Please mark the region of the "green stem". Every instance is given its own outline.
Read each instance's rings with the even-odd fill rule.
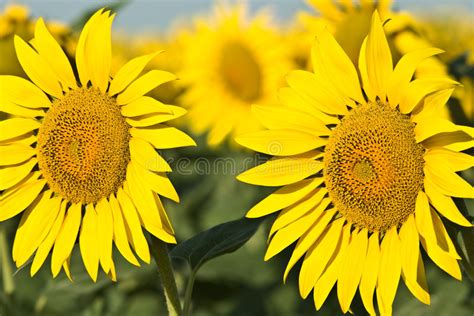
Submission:
[[[2,260],[1,264],[3,273],[3,281],[4,291],[8,296],[14,292],[15,287],[13,278],[13,274],[11,264],[9,260],[9,248],[7,244],[6,237],[6,230],[4,225],[0,225],[0,255]]]
[[[184,300],[183,309],[183,316],[188,316],[190,315],[191,301],[194,284],[196,274],[195,271],[191,271],[186,287]]]
[[[155,260],[158,269],[158,273],[162,284],[165,295],[166,300],[168,307],[168,311],[170,316],[182,316],[182,311],[177,288],[176,283],[174,276],[168,251],[167,244],[151,235],[152,250],[152,254]]]

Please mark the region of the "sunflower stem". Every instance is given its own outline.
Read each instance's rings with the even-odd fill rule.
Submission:
[[[194,285],[195,277],[196,273],[193,270],[190,274],[186,287],[184,300],[183,307],[183,316],[189,316],[190,311],[192,294]]]
[[[155,260],[158,269],[158,273],[162,284],[168,309],[169,316],[182,316],[182,311],[178,293],[177,287],[172,268],[168,250],[167,244],[160,240],[152,236],[151,235],[152,250],[152,254]]]
[[[14,292],[15,286],[13,278],[12,268],[9,259],[9,250],[6,239],[6,230],[5,225],[0,225],[0,250],[1,264],[3,275],[3,281],[4,293],[8,295],[12,294]]]

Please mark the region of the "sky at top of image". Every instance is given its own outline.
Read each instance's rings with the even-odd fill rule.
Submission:
[[[209,12],[217,1],[213,0],[130,0],[115,20],[113,28],[136,34],[153,31],[165,31],[171,26],[180,21],[188,22],[190,17]],[[119,1],[105,0],[100,1],[90,0],[0,0],[0,10],[3,10],[4,6],[11,3],[25,4],[29,7],[33,16],[43,16],[44,18],[68,23],[78,18],[84,11],[96,8],[101,5],[106,6]],[[469,18],[474,25],[474,0],[396,0],[393,7],[397,10],[409,11],[414,14],[426,16],[437,15],[463,14],[463,18]],[[231,3],[244,2],[248,3],[252,13],[262,8],[270,8],[276,22],[281,25],[289,25],[296,13],[303,10],[312,11],[303,0],[252,0],[248,1],[225,1]]]

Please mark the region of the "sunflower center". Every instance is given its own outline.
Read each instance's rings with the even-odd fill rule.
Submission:
[[[325,149],[324,164],[324,177],[329,194],[336,207],[345,217],[348,221],[361,228],[366,228],[372,231],[385,231],[404,222],[408,216],[414,212],[417,195],[422,186],[423,180],[423,147],[416,143],[414,135],[414,124],[410,121],[408,116],[402,114],[385,104],[377,103],[370,103],[361,106],[351,111],[334,130]]]
[[[222,46],[220,54],[220,59],[218,65],[218,70],[221,75],[224,84],[229,92],[235,97],[247,102],[255,101],[260,97],[262,92],[261,90],[262,74],[258,63],[249,48],[238,42],[229,42]]]
[[[125,179],[127,165],[130,159],[130,155],[128,145],[130,136],[128,125],[125,121],[115,100],[95,88],[80,88],[71,91],[61,99],[57,99],[52,105],[45,118],[38,135],[38,159],[40,168],[51,189],[72,202],[94,203],[116,191]]]

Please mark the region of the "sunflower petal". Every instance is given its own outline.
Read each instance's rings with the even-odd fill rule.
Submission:
[[[124,221],[132,238],[132,244],[134,249],[137,254],[144,262],[149,263],[150,261],[150,253],[148,245],[143,233],[142,229],[140,225],[140,221],[136,209],[127,193],[126,193],[120,188],[117,194],[117,198],[120,204],[123,215]]]
[[[12,187],[17,184],[28,176],[31,172],[34,167],[37,163],[37,158],[30,158],[30,160],[24,163],[14,166],[0,167],[0,190],[4,190]]]
[[[265,255],[264,260],[266,261],[273,257],[291,244],[304,234],[323,212],[330,203],[330,199],[326,198],[311,212],[305,215],[299,219],[278,231],[273,237],[270,242]]]
[[[184,108],[176,106],[169,105],[169,107],[172,112],[171,114],[167,113],[152,113],[140,116],[130,118],[126,118],[126,122],[130,125],[134,127],[142,127],[151,126],[171,120],[176,119],[186,114],[188,112]]]
[[[2,210],[0,213],[0,222],[10,218],[15,216],[22,211],[32,203],[36,198],[43,188],[46,183],[46,180],[41,179],[25,185],[15,190],[10,194],[0,200],[0,210]]]
[[[239,144],[250,149],[270,155],[279,156],[284,156],[295,155],[307,152],[313,149],[318,148],[326,144],[327,140],[322,138],[316,137],[313,135],[294,130],[266,130],[238,136],[234,140]]]
[[[379,236],[378,232],[374,232],[369,238],[368,243],[368,247],[365,265],[362,274],[359,289],[363,304],[370,315],[376,315],[373,302],[373,297],[376,286],[380,263],[380,257]]]
[[[417,272],[419,252],[419,241],[418,230],[416,224],[415,219],[412,213],[403,224],[400,230],[400,234],[402,262],[402,269],[406,280],[410,282],[416,282],[417,276]]]
[[[384,101],[385,101],[389,83],[393,68],[392,58],[390,50],[378,12],[375,10],[372,17],[371,28],[367,38],[366,55],[366,61],[368,78],[375,91],[376,95],[380,97]]]
[[[407,287],[414,296],[419,300],[425,304],[430,305],[430,295],[429,295],[424,266],[422,257],[420,252],[418,252],[417,267],[417,272],[415,280],[409,280],[405,278],[405,283]]]
[[[176,191],[171,182],[168,178],[165,173],[156,173],[149,171],[142,167],[138,165],[133,165],[135,166],[136,176],[144,182],[152,191],[172,200],[179,203],[179,197]]]
[[[438,118],[427,118],[429,119],[419,121],[415,127],[415,138],[418,143],[423,141],[437,134],[443,133],[447,133],[460,131],[465,133],[469,135],[471,140],[474,134],[474,130],[471,130],[467,127],[455,124],[450,121],[444,119]]]
[[[113,194],[112,194],[109,199],[110,206],[112,210],[114,229],[114,240],[117,248],[126,260],[136,266],[141,266],[132,251],[130,247],[125,224],[120,206],[117,200]]]
[[[19,77],[6,75],[0,75],[0,85],[3,89],[0,89],[0,102],[1,104],[9,102],[23,106],[29,108],[36,109],[44,107],[50,107],[51,103],[47,96],[44,93],[44,92],[35,85],[29,81],[25,79]]]
[[[426,161],[424,169],[425,177],[430,180],[438,191],[446,195],[455,197],[464,198],[474,198],[474,188],[466,181],[458,175],[444,166],[438,166],[437,164],[433,164],[429,161]]]
[[[99,245],[97,242],[98,231],[97,214],[91,203],[86,206],[86,212],[83,218],[79,239],[79,242],[81,254],[84,264],[88,273],[94,282],[96,282],[98,273],[99,259]]]
[[[453,151],[443,148],[432,148],[425,153],[424,158],[425,161],[429,161],[431,165],[447,165],[451,170],[456,172],[468,169],[474,167],[474,156],[467,154]]]
[[[375,100],[376,96],[376,91],[370,80],[369,80],[367,64],[367,58],[366,54],[367,50],[367,36],[362,43],[359,55],[358,62],[359,73],[360,73],[362,84],[363,89],[369,100]]]
[[[139,98],[153,89],[158,86],[167,82],[172,81],[178,78],[173,74],[165,71],[157,70],[151,70],[131,83],[125,90],[118,95],[117,99],[117,103],[120,105],[127,104]]]
[[[57,98],[61,98],[63,95],[59,80],[55,73],[47,64],[38,53],[37,53],[22,39],[17,35],[15,34],[14,41],[16,52],[19,61],[23,69],[30,79],[40,88],[47,93]]]
[[[440,249],[435,243],[430,243],[426,241],[424,237],[420,237],[421,244],[428,255],[435,264],[450,275],[459,280],[461,280],[462,276],[460,268],[457,260],[445,252]]]
[[[323,180],[322,178],[314,178],[312,179],[303,180],[294,184],[282,187],[274,192],[254,206],[247,212],[246,217],[253,218],[261,217],[275,212],[289,206],[294,203],[302,199],[322,184]]]
[[[70,205],[61,228],[55,242],[53,251],[52,256],[52,261],[51,266],[53,277],[56,277],[59,273],[62,267],[65,262],[70,256],[77,238],[82,217],[82,205],[79,203]]]
[[[174,148],[181,147],[192,146],[196,146],[196,144],[192,138],[183,132],[173,127],[164,126],[159,128],[151,129],[132,128],[130,132],[132,136],[144,139],[151,143],[155,148],[162,149]]]
[[[112,96],[123,91],[143,70],[148,63],[159,54],[163,51],[159,51],[154,53],[142,56],[132,59],[124,65],[119,69],[111,83],[108,93]]]
[[[37,120],[28,118],[12,118],[6,120],[0,121],[0,141],[9,140],[14,138],[25,134],[34,130],[38,129],[41,125]]]
[[[341,265],[341,272],[338,277],[337,286],[337,295],[343,312],[345,313],[349,310],[351,303],[361,279],[362,274],[367,253],[368,239],[368,233],[366,229],[363,229],[358,233],[353,232],[353,238],[344,254]]]
[[[103,198],[96,204],[98,234],[97,239],[99,255],[99,260],[102,267],[105,273],[108,273],[110,270],[112,262],[112,251],[113,229],[113,221],[112,212],[109,204],[107,199]]]
[[[0,166],[12,165],[22,163],[26,161],[30,158],[36,154],[36,150],[33,148],[27,145],[13,143],[13,144],[5,146],[0,146]]]
[[[131,159],[135,162],[148,169],[149,170],[159,172],[167,172],[171,171],[171,168],[164,158],[159,155],[152,146],[151,144],[143,139],[135,137],[132,137],[129,143]]]
[[[59,81],[62,83],[64,90],[67,87],[72,88],[76,88],[77,86],[75,77],[72,68],[66,55],[58,43],[47,29],[43,19],[41,17],[36,21],[35,33],[36,47],[40,55],[48,64],[58,77]]]
[[[282,158],[272,159],[260,165],[246,171],[237,176],[237,180],[250,184],[266,186],[280,186],[294,183],[304,179],[322,170],[323,166],[322,162],[306,158],[294,158],[290,157],[288,158]]]
[[[31,266],[31,276],[35,275],[43,264],[45,260],[52,248],[55,243],[58,234],[64,219],[65,210],[66,210],[67,201],[62,201],[61,205],[60,210],[49,232],[44,240],[42,241],[37,250]]]

